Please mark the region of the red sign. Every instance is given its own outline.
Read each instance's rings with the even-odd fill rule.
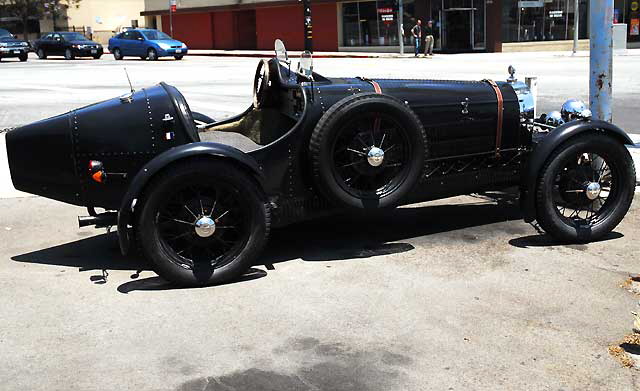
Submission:
[[[177,8],[178,7],[174,4],[172,5],[171,6],[171,12],[176,12]]]
[[[393,9],[389,7],[387,8],[378,8],[378,13],[380,14],[384,14],[393,13]]]

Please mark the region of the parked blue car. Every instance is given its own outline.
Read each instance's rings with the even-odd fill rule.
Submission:
[[[117,35],[109,40],[108,48],[116,60],[121,60],[126,56],[134,56],[142,58],[140,59],[156,60],[160,57],[172,56],[177,60],[181,60],[188,51],[187,45],[172,38],[168,35],[160,31],[153,29],[131,29]]]

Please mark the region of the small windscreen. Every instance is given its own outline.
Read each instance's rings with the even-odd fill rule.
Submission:
[[[11,37],[11,36],[10,32],[4,29],[0,29],[0,38]]]
[[[168,35],[162,32],[155,30],[148,30],[144,31],[141,31],[148,40],[171,40],[172,38]]]

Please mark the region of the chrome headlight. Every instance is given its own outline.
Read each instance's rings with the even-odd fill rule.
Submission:
[[[187,45],[184,43],[183,42],[181,47],[184,49],[187,48]]]
[[[561,112],[562,117],[566,122],[581,118],[589,118],[591,115],[591,111],[587,109],[585,103],[577,99],[569,99],[562,105]]]
[[[0,47],[7,47],[9,46],[8,43],[0,42]]]
[[[565,120],[563,119],[562,114],[558,111],[550,111],[546,116],[546,124],[552,126],[559,126],[565,123]]]
[[[21,46],[26,47],[30,45],[26,42],[21,42]]]
[[[166,50],[170,48],[170,45],[165,43],[158,43],[158,47],[159,45],[162,49]]]

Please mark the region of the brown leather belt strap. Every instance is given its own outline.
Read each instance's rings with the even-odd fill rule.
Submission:
[[[380,85],[375,81],[370,79],[366,80],[371,83],[373,87],[376,94],[380,94],[382,93]]]
[[[363,77],[356,77],[359,79],[369,83],[372,85],[376,94],[382,94],[382,91],[380,86],[378,82],[374,81],[374,80]]]
[[[494,81],[489,79],[482,80],[488,83],[493,89],[496,95],[497,99],[497,118],[496,139],[495,156],[500,158],[500,150],[502,142],[503,121],[504,109],[504,102],[502,94],[500,89],[498,85]]]

